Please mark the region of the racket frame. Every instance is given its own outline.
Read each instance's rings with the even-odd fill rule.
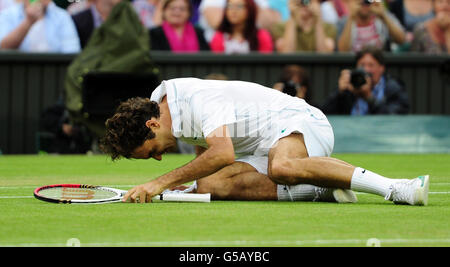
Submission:
[[[109,203],[122,202],[123,198],[128,191],[119,189],[101,186],[90,185],[84,184],[57,184],[53,185],[48,185],[36,188],[34,191],[34,196],[38,199],[44,201],[53,203],[68,204],[98,204]],[[63,199],[51,198],[43,196],[38,192],[46,189],[50,189],[52,188],[71,188],[90,189],[94,189],[112,192],[116,194],[115,196],[109,198],[94,200],[96,199]],[[210,193],[205,194],[185,193],[183,194],[162,194],[154,196],[152,200],[170,201],[177,202],[210,202]]]
[[[35,189],[34,194],[35,197],[40,200],[49,202],[53,203],[70,204],[94,204],[109,203],[120,202],[127,191],[118,189],[101,186],[90,185],[82,184],[57,184],[53,185],[49,185],[40,187]],[[93,189],[107,191],[112,192],[116,194],[115,196],[109,198],[96,200],[88,199],[84,200],[80,199],[59,199],[46,197],[39,194],[40,191],[52,188],[72,188],[89,189]]]

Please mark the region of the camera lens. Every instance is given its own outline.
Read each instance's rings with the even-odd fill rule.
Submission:
[[[299,86],[299,85],[292,81],[287,81],[289,82],[284,82],[283,91],[283,93],[287,94],[291,96],[296,96],[297,94],[297,90]]]
[[[366,77],[368,74],[362,69],[355,69],[357,70],[352,70],[351,73],[350,82],[356,90],[360,89],[366,82]]]

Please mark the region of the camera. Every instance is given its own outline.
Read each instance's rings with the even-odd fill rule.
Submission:
[[[298,89],[302,86],[298,83],[296,83],[292,81],[286,81],[288,82],[283,82],[283,90],[282,92],[291,96],[297,96]]]
[[[358,90],[367,82],[366,77],[371,75],[363,70],[365,69],[358,68],[358,69],[353,70],[351,71],[350,82],[356,91],[357,90]]]

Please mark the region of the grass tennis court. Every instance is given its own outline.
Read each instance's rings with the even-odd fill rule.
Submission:
[[[380,240],[382,246],[450,246],[450,155],[391,155],[369,154],[336,154],[337,158],[393,178],[411,178],[424,174],[431,174],[429,205],[425,207],[395,205],[377,196],[358,194],[359,204],[349,204],[290,202],[261,202],[215,201],[208,203],[179,203],[127,204],[122,203],[99,205],[62,205],[43,202],[33,198],[33,190],[38,186],[59,183],[77,183],[94,184],[126,189],[145,182],[189,161],[194,157],[190,155],[167,155],[162,163],[152,160],[124,160],[113,162],[105,156],[0,156],[0,246],[66,246],[66,242],[73,237],[79,240],[82,246],[242,246],[263,247],[284,246],[366,246],[367,239],[374,238]]]

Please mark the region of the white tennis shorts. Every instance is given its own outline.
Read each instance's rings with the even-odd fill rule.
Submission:
[[[329,157],[333,151],[334,143],[334,134],[331,126],[325,115],[318,109],[310,106],[301,110],[286,110],[281,112],[279,118],[272,128],[271,138],[267,139],[259,145],[253,155],[248,155],[238,158],[236,161],[244,162],[249,164],[255,168],[260,173],[267,175],[268,163],[268,154],[270,150],[276,143],[280,139],[294,133],[299,133],[303,134],[305,144],[309,157]]]

